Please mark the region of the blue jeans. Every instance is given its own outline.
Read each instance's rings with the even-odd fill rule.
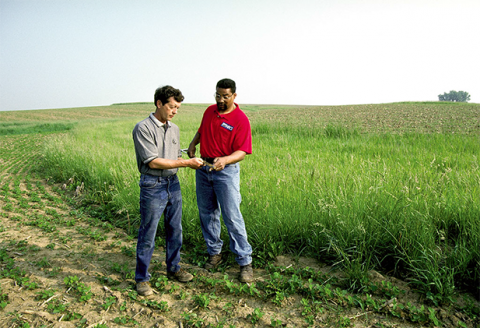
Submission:
[[[183,242],[181,218],[182,218],[182,196],[179,181],[177,175],[173,175],[169,177],[158,177],[146,174],[142,174],[140,178],[140,207],[141,221],[138,235],[137,248],[137,260],[135,278],[136,282],[140,282],[149,281],[151,276],[148,270],[153,253],[155,244],[155,239],[158,223],[163,213],[164,216],[164,223],[166,235],[166,260],[167,270],[173,272],[180,270],[180,251]]]
[[[207,250],[210,255],[218,254],[222,251],[223,242],[220,237],[221,228],[220,217],[222,213],[223,220],[227,228],[230,240],[230,249],[236,256],[236,260],[239,265],[242,266],[252,263],[252,248],[247,239],[247,234],[243,217],[240,211],[241,196],[240,191],[240,166],[238,162],[235,164],[227,165],[223,171],[210,171],[210,167],[206,166],[196,170],[196,185],[197,203],[199,211],[202,232],[207,246]]]

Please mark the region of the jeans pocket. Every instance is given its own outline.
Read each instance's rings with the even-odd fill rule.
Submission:
[[[140,181],[139,186],[142,188],[154,188],[158,183],[159,177],[155,176],[147,175],[142,175],[140,179]]]

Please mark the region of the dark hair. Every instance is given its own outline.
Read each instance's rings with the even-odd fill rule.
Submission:
[[[226,78],[219,81],[218,82],[216,86],[218,88],[227,89],[231,89],[231,92],[234,93],[236,92],[236,85],[234,81]]]
[[[155,107],[159,99],[163,106],[167,103],[169,98],[172,97],[178,102],[182,102],[184,100],[184,96],[179,89],[172,88],[174,87],[167,85],[156,89],[154,97],[154,101]]]

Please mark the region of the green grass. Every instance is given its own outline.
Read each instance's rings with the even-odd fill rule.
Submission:
[[[11,135],[26,134],[49,133],[64,132],[72,129],[74,125],[73,123],[62,123],[64,122],[56,123],[41,123],[19,122],[2,122],[0,125],[0,135]]]
[[[438,301],[445,301],[458,289],[478,290],[480,278],[480,226],[477,221],[480,216],[479,123],[480,105],[432,102],[347,106],[243,106],[252,123],[254,153],[241,162],[242,211],[254,252],[254,265],[262,265],[283,253],[313,256],[342,268],[347,275],[346,286],[355,290],[365,289],[368,284],[367,271],[373,268],[400,276]],[[47,138],[40,168],[42,174],[62,182],[70,179],[72,191],[83,182],[88,192],[84,195],[86,204],[101,204],[97,214],[135,234],[139,223],[138,205],[139,187],[131,131],[136,123],[148,115],[151,106],[144,104],[120,104],[102,108],[86,108],[82,119],[82,110],[75,110],[75,127],[69,133]],[[203,242],[198,221],[193,170],[183,168],[179,171],[184,201],[183,225],[186,248],[197,249]],[[173,121],[181,128],[181,148],[186,148],[197,129],[205,107],[185,104]],[[228,238],[223,228],[223,239]]]

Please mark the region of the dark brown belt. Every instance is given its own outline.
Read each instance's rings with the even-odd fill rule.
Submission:
[[[215,158],[205,158],[207,157],[201,159],[205,160],[204,161],[210,164],[213,164],[213,162]]]

